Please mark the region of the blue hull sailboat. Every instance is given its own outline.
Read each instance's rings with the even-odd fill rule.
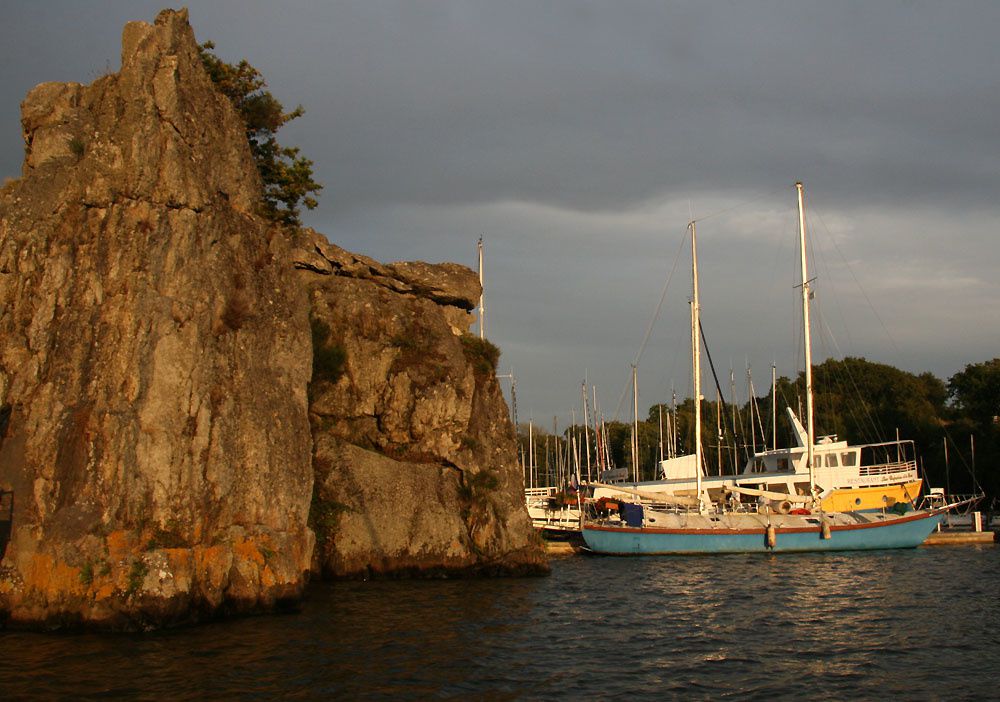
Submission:
[[[921,511],[903,515],[862,512],[828,513],[821,515],[791,515],[751,513],[726,515],[674,512],[658,513],[646,509],[643,518],[644,526],[636,526],[589,523],[585,525],[583,535],[588,548],[595,553],[611,555],[668,555],[726,553],[803,552],[914,548],[927,538],[944,516],[944,511]]]
[[[588,549],[594,553],[612,555],[644,555],[835,551],[914,548],[920,545],[939,523],[949,507],[911,511],[905,503],[881,511],[825,511],[815,477],[812,369],[809,315],[810,281],[807,271],[803,193],[801,183],[797,183],[803,327],[804,334],[807,438],[805,448],[809,482],[807,495],[791,495],[735,485],[728,486],[711,500],[701,478],[705,474],[701,442],[700,318],[695,221],[689,224],[692,254],[691,339],[695,418],[694,427],[696,493],[688,498],[643,495],[639,490],[631,491],[636,499],[608,509],[607,502],[593,504],[581,530]]]

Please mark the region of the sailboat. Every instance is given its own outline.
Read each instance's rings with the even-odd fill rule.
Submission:
[[[919,477],[914,442],[906,439],[858,445],[841,440],[835,435],[818,437],[813,446],[814,478],[824,511],[876,511],[901,503],[915,503],[920,494],[923,480]],[[747,461],[740,473],[733,475],[702,475],[703,487],[714,501],[732,487],[754,488],[777,494],[804,495],[809,493],[809,475],[806,446],[808,434],[793,410],[789,406],[786,411],[795,441],[795,446],[757,451]],[[659,461],[660,479],[629,484],[633,489],[652,494],[691,495],[696,494],[695,455],[691,454]],[[598,489],[597,497],[611,497],[621,491],[613,486]]]
[[[700,314],[697,257],[697,238],[695,221],[690,223],[692,262],[691,337],[695,416],[693,469],[695,488],[692,496],[647,493],[637,488],[631,491],[634,499],[615,510],[604,509],[598,502],[581,528],[587,548],[594,553],[613,555],[644,555],[824,551],[911,548],[919,546],[938,524],[951,505],[930,509],[910,510],[905,502],[897,509],[874,511],[828,511],[823,508],[822,493],[816,482],[811,346],[809,315],[810,283],[807,272],[803,186],[797,182],[806,388],[805,466],[808,474],[806,494],[778,493],[756,488],[725,484],[714,498],[705,487],[701,438]]]

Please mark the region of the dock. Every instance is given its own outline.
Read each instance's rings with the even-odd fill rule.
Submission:
[[[545,544],[546,551],[549,557],[559,557],[576,555],[579,549],[578,545],[569,541],[546,541]]]
[[[943,546],[977,544],[994,544],[997,540],[997,532],[991,531],[950,530],[932,532],[930,536],[922,543],[926,546]]]

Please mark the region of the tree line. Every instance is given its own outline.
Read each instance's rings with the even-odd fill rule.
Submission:
[[[930,373],[915,374],[861,358],[850,357],[840,360],[829,360],[813,367],[815,436],[834,435],[853,444],[877,443],[901,438],[915,441],[919,468],[928,486],[942,487],[954,495],[984,491],[989,499],[1000,497],[1000,358],[968,365],[945,382]],[[772,422],[772,390],[741,403],[730,398],[702,401],[702,443],[707,469],[711,474],[740,472],[752,451],[780,447],[794,446],[792,430],[784,409],[790,406],[803,423],[805,389],[804,372],[794,379],[778,377],[774,393],[777,423]],[[667,402],[651,405],[645,419],[638,422],[639,449],[637,465],[640,479],[653,480],[660,455],[669,455],[671,427],[675,425],[677,454],[693,453],[694,407],[690,397],[674,407]],[[523,456],[534,455],[533,482],[553,485],[574,473],[578,453],[582,477],[586,478],[583,425],[571,426],[557,436],[533,426],[534,450],[529,452],[527,424],[518,426],[518,439]],[[632,422],[606,422],[607,453],[615,467],[626,468],[632,476]],[[592,423],[589,428],[592,474],[596,479],[598,461]]]

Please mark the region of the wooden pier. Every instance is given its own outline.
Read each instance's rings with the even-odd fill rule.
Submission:
[[[976,544],[994,544],[997,540],[997,532],[991,531],[946,530],[932,532],[930,536],[924,541],[923,545],[928,546],[942,546]]]
[[[551,557],[572,556],[579,552],[579,545],[566,541],[546,541],[545,545],[547,553]]]

